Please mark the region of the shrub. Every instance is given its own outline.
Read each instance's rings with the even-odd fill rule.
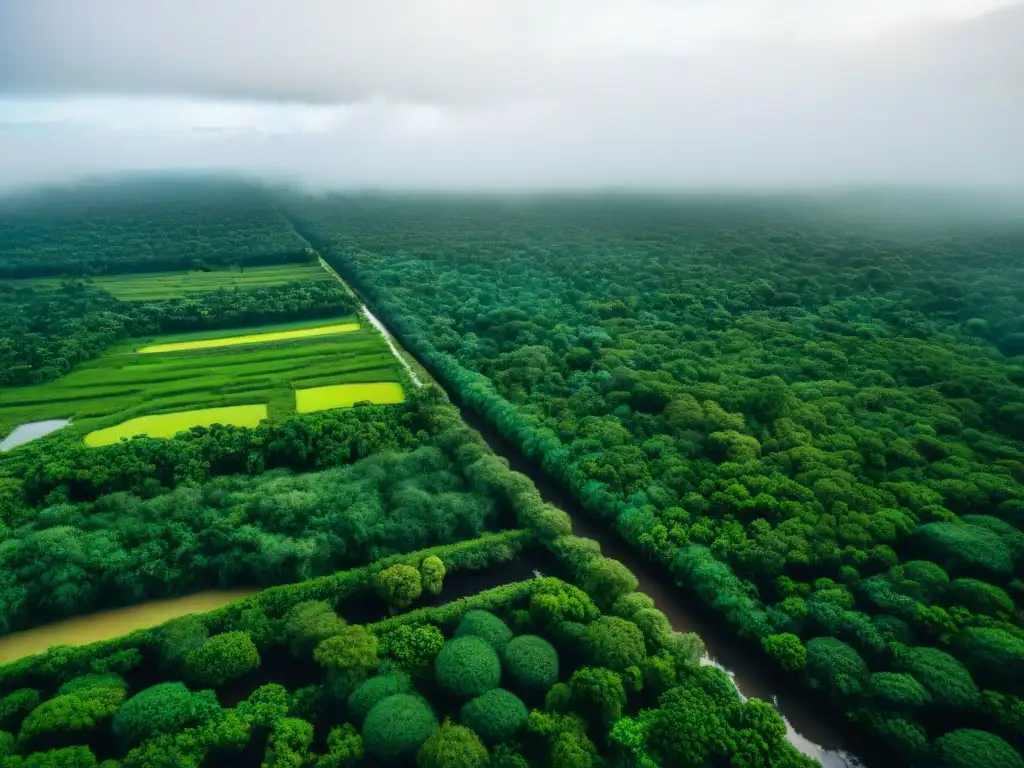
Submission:
[[[126,690],[126,683],[121,677],[115,674],[89,674],[73,678],[59,687],[57,694],[77,694],[96,689],[120,688],[122,690]]]
[[[879,672],[871,675],[870,682],[870,689],[872,697],[881,708],[904,712],[910,711],[924,706],[932,701],[932,696],[913,676],[903,673]]]
[[[610,606],[616,601],[625,595],[634,591],[638,585],[637,577],[624,565],[618,561],[601,556],[592,559],[587,564],[582,575],[584,590],[603,605]]]
[[[962,664],[949,654],[936,648],[896,646],[894,656],[894,663],[898,669],[909,673],[923,685],[933,696],[936,703],[949,707],[964,709],[976,707],[980,701],[980,692],[969,672]]]
[[[435,672],[438,683],[449,693],[460,699],[470,699],[497,687],[500,683],[501,671],[500,661],[494,649],[481,638],[473,636],[466,636],[451,640],[443,646],[435,661]]]
[[[381,637],[379,647],[380,654],[391,659],[403,669],[411,673],[422,672],[433,664],[445,641],[442,632],[437,627],[428,624],[420,626],[401,625],[387,632]]]
[[[996,532],[980,526],[941,522],[936,522],[920,526],[914,535],[920,546],[939,562],[957,574],[1009,576],[1014,568],[1010,548]]]
[[[247,632],[233,631],[214,636],[191,651],[186,658],[186,662],[189,678],[202,687],[218,687],[259,667],[261,659],[258,650]]]
[[[788,671],[798,671],[806,667],[807,653],[805,648],[797,636],[789,633],[783,633],[766,637],[761,640],[762,646],[767,654],[778,660],[781,666]]]
[[[126,698],[123,685],[87,688],[78,692],[59,695],[40,704],[24,720],[18,740],[29,742],[45,734],[66,736],[77,732],[90,731],[103,721],[113,717]]]
[[[360,685],[348,698],[348,713],[354,719],[362,722],[372,707],[382,700],[391,696],[403,693],[409,693],[412,689],[412,684],[408,675],[400,672],[395,672],[390,674],[370,678]]]
[[[164,664],[178,668],[185,663],[186,658],[190,652],[204,643],[209,638],[209,632],[205,624],[198,618],[194,616],[186,616],[173,620],[158,630],[160,641],[162,660]]]
[[[446,722],[432,734],[421,746],[417,755],[417,767],[422,768],[487,768],[489,761],[488,751],[477,735],[468,728]]]
[[[628,619],[637,626],[643,634],[648,652],[654,652],[665,644],[672,633],[672,628],[665,614],[654,608],[643,608]]]
[[[133,745],[146,738],[160,733],[174,733],[184,728],[206,720],[213,716],[220,708],[214,693],[208,690],[194,693],[179,682],[166,682],[143,690],[131,698],[117,711],[112,724],[114,733],[126,744]]]
[[[576,671],[569,680],[570,698],[570,707],[591,722],[607,728],[622,716],[622,709],[626,702],[626,694],[621,677],[611,670],[597,667],[585,667]]]
[[[971,729],[960,729],[946,734],[936,739],[932,746],[932,750],[937,768],[1013,768],[1024,768],[1024,762],[1019,753],[1004,740],[988,732]]]
[[[1012,599],[1003,589],[975,579],[964,578],[953,581],[949,588],[948,601],[950,605],[963,605],[975,614],[983,614],[995,617],[1008,617],[1013,614],[1014,604]]]
[[[967,627],[961,632],[956,641],[955,646],[957,653],[975,672],[979,681],[989,687],[1005,689],[1015,693],[1024,693],[1024,641],[1006,631],[995,628]]]
[[[831,637],[820,637],[810,640],[806,645],[806,670],[812,687],[822,688],[828,692],[835,692],[851,696],[860,693],[868,678],[869,671],[867,665],[858,653],[846,643]]]
[[[424,589],[431,595],[438,595],[442,592],[444,578],[446,573],[443,561],[438,557],[434,555],[430,555],[424,559],[420,566],[421,581]]]
[[[478,610],[471,610],[464,615],[455,632],[455,637],[472,636],[479,637],[485,641],[496,651],[501,655],[513,634],[510,628],[498,617],[488,611]]]
[[[470,728],[488,744],[498,744],[512,739],[526,723],[529,715],[526,705],[512,693],[506,690],[498,688],[489,691],[473,699],[464,705],[460,713],[460,721]]]
[[[644,593],[640,592],[632,592],[616,600],[612,606],[611,613],[616,616],[626,619],[630,619],[639,611],[655,607],[654,600]]]
[[[0,728],[11,730],[15,728],[23,716],[36,707],[40,698],[39,691],[32,689],[25,688],[14,691],[0,699]]]
[[[423,586],[420,572],[410,565],[398,564],[382,570],[377,577],[378,590],[391,606],[398,609],[405,609],[422,594]]]
[[[559,657],[554,647],[546,639],[533,635],[522,635],[511,640],[506,647],[504,657],[505,669],[515,683],[527,689],[546,691],[558,680],[559,670]]]
[[[604,616],[589,624],[586,631],[586,637],[590,658],[595,665],[618,671],[622,671],[631,666],[638,666],[646,656],[644,637],[640,629],[634,623],[618,617]]]
[[[350,695],[360,683],[373,673],[379,663],[376,636],[363,626],[353,625],[342,628],[341,632],[321,642],[314,651],[314,660],[327,670],[329,690],[335,697],[344,698]]]
[[[339,616],[328,603],[321,601],[307,601],[297,604],[287,611],[284,618],[284,632],[288,640],[292,654],[298,658],[306,658],[310,656],[317,645],[324,640],[338,633],[346,624],[345,620]]]
[[[323,756],[317,761],[316,768],[342,768],[359,764],[364,755],[362,735],[350,724],[346,723],[332,728],[328,736],[327,743],[328,749],[327,754]]]
[[[388,762],[411,758],[437,727],[437,721],[428,703],[418,695],[404,693],[383,699],[372,707],[366,717],[363,727],[363,746],[367,754],[380,760]]]

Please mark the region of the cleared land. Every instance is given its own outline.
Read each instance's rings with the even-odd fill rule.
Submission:
[[[255,344],[332,335],[357,331],[360,327],[358,323],[345,323],[302,329],[253,334],[168,343],[145,346],[136,350],[141,354],[151,354],[169,352],[189,351]]]
[[[324,281],[332,279],[317,263],[295,263],[290,264],[240,269],[158,273],[142,275],[126,275],[94,278],[93,283],[121,301],[148,301],[181,298],[188,294],[221,290],[249,290],[269,286],[282,285],[299,281]]]
[[[340,384],[398,382],[401,376],[399,365],[379,333],[370,326],[346,333],[286,339],[272,342],[186,351],[139,354],[137,349],[151,344],[186,342],[217,338],[209,332],[134,340],[111,348],[99,358],[82,365],[59,380],[38,385],[0,389],[0,423],[16,424],[47,419],[74,418],[70,430],[80,434],[120,424],[137,416],[260,403],[268,405],[270,418],[279,418],[295,412],[295,390]],[[355,318],[349,317],[290,324],[282,328],[297,330],[351,323]],[[257,330],[275,332],[274,326]],[[221,330],[220,337],[231,334]]]
[[[132,302],[159,301],[186,297],[190,294],[214,292],[220,290],[250,290],[299,282],[318,281],[324,282],[335,279],[317,263],[305,262],[256,267],[215,269],[207,272],[197,270],[103,276],[78,278],[108,293],[119,301]],[[65,277],[21,278],[8,281],[11,285],[38,288],[58,288],[68,281]]]
[[[358,402],[368,401],[377,404],[391,404],[404,402],[404,393],[401,385],[395,382],[374,382],[369,383],[333,385],[299,390],[296,391],[296,410],[300,413],[305,413],[351,406]]]
[[[95,447],[117,443],[123,438],[129,438],[139,435],[161,438],[167,438],[196,426],[210,426],[217,424],[245,427],[254,427],[267,418],[268,412],[267,405],[255,404],[217,408],[199,409],[136,417],[115,426],[97,430],[86,435],[85,444]]]

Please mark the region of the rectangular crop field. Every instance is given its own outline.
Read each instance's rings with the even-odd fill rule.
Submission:
[[[89,433],[85,438],[85,443],[93,447],[114,444],[125,438],[130,438],[139,435],[161,438],[167,438],[196,426],[210,426],[217,424],[247,427],[254,427],[267,418],[268,410],[266,405],[260,404],[189,410],[135,417],[112,427],[103,428]]]
[[[170,352],[194,351],[252,344],[258,344],[333,335],[357,331],[360,327],[358,323],[343,323],[301,329],[209,338],[144,346],[136,350],[140,354],[152,354]]]
[[[16,424],[53,418],[73,418],[71,429],[82,434],[116,425],[139,416],[234,406],[267,405],[272,419],[296,412],[296,390],[347,384],[397,384],[400,380],[400,367],[380,334],[367,324],[349,332],[279,339],[264,343],[139,354],[139,349],[161,342],[175,343],[216,339],[212,332],[137,339],[113,347],[97,359],[84,364],[57,381],[36,385],[0,389],[0,422]],[[355,324],[354,317],[284,325],[291,330]],[[239,332],[219,331],[220,337],[231,337]],[[364,395],[357,400],[374,399]],[[273,327],[259,329],[273,332]]]
[[[296,410],[300,413],[305,413],[343,407],[349,407],[358,402],[368,401],[377,404],[391,404],[404,402],[404,393],[401,385],[396,382],[374,382],[366,383],[333,385],[296,390]]]
[[[94,284],[122,301],[148,301],[180,298],[192,293],[239,289],[248,290],[269,286],[283,285],[294,282],[317,281],[328,281],[334,279],[315,263],[292,263],[288,264],[240,269],[220,269],[207,272],[199,271],[175,272],[97,277],[93,279]]]

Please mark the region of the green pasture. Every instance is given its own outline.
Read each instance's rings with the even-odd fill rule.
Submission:
[[[295,390],[349,383],[399,382],[399,366],[381,336],[369,325],[349,333],[303,338],[259,344],[174,352],[140,354],[135,350],[155,342],[180,341],[213,337],[209,332],[137,339],[113,347],[96,360],[84,364],[55,382],[0,390],[0,422],[12,425],[51,418],[73,418],[72,430],[83,433],[116,425],[139,416],[188,410],[266,403],[271,419],[295,413]],[[328,325],[355,319],[350,317],[276,327]],[[232,331],[220,331],[221,336],[232,336]]]
[[[129,274],[92,277],[85,280],[121,301],[130,302],[155,301],[185,297],[189,294],[234,289],[249,290],[298,282],[312,281],[329,281],[334,279],[316,263],[309,262],[244,268],[217,269],[207,272],[199,271]],[[34,287],[59,286],[65,278],[41,278],[11,281],[16,284],[30,284]]]

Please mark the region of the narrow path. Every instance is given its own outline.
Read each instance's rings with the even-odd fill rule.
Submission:
[[[417,387],[422,387],[422,381],[409,362],[400,352],[385,325],[374,315],[351,287],[318,253],[317,255],[320,265],[341,284],[349,295],[360,302],[362,313],[369,323],[380,332],[396,359],[401,363],[413,384]]]

